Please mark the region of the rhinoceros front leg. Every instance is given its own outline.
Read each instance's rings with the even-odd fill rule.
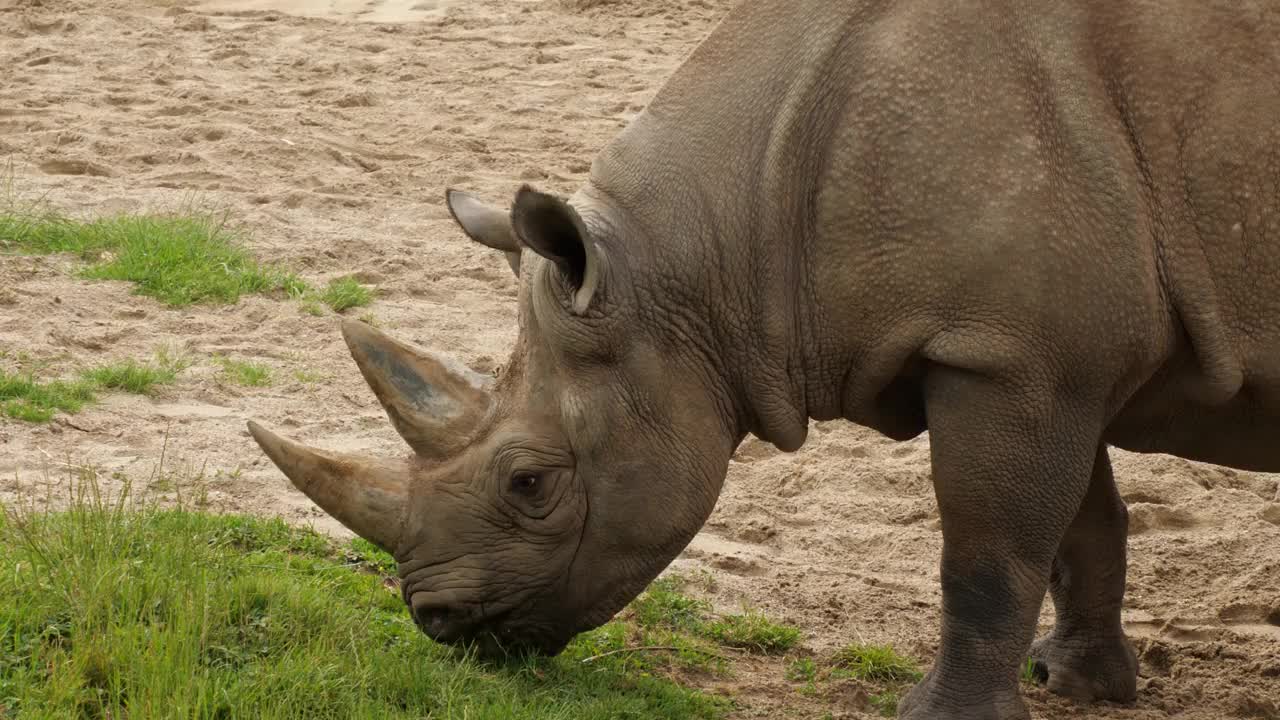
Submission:
[[[1125,636],[1120,619],[1126,577],[1127,510],[1117,491],[1107,450],[1104,445],[1097,451],[1092,478],[1085,500],[1062,541],[1053,564],[1050,585],[1057,620],[1051,633],[1034,644],[1031,653],[1038,679],[1052,691],[1084,701],[1103,700],[1130,702],[1135,699],[1138,664],[1135,652]]]
[[[1018,672],[1032,640],[1055,554],[1085,495],[1101,433],[1100,405],[1052,392],[1052,381],[1015,382],[998,380],[947,369],[931,371],[925,386],[932,456],[934,486],[939,505],[944,543],[941,566],[942,600],[941,641],[938,657],[922,682],[912,689],[900,706],[900,717],[912,720],[1025,720],[1030,717],[1018,691]]]

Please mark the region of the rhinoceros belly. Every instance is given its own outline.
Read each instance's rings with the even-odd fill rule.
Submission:
[[[1224,402],[1206,403],[1184,389],[1193,384],[1191,362],[1181,364],[1182,370],[1167,370],[1138,392],[1111,424],[1106,435],[1107,442],[1120,448],[1137,452],[1164,453],[1239,469],[1266,472],[1280,472],[1280,384],[1267,373],[1246,373],[1246,380],[1239,392]],[[1280,366],[1280,353],[1274,356]]]

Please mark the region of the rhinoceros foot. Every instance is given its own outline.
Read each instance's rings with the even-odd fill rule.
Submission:
[[[1051,634],[1036,642],[1032,647],[1030,655],[1036,680],[1052,692],[1084,702],[1105,701],[1128,703],[1135,700],[1138,669],[1138,660],[1131,643],[1123,636],[1084,639],[1074,638],[1068,640]]]
[[[967,704],[966,700],[974,696],[965,689],[945,687],[935,681],[935,671],[930,671],[921,682],[911,689],[899,704],[898,717],[902,720],[1030,720],[1031,716],[1015,687],[993,696],[990,700],[978,705]]]

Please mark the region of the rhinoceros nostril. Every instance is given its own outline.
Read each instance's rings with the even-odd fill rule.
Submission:
[[[460,611],[443,605],[434,605],[422,604],[413,606],[412,613],[416,623],[429,638],[441,642],[449,642],[463,637],[473,625]]]
[[[416,606],[414,610],[414,616],[417,623],[427,634],[433,637],[443,633],[449,624],[450,612],[448,608],[443,606]]]

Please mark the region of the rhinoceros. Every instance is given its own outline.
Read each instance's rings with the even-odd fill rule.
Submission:
[[[802,447],[810,421],[844,419],[902,441],[927,433],[942,535],[940,646],[930,670],[900,703],[901,718],[1009,720],[1029,717],[1018,690],[1018,667],[1029,655],[1049,689],[1082,700],[1134,701],[1138,661],[1121,625],[1128,514],[1114,482],[1108,447],[1169,454],[1249,470],[1280,472],[1280,25],[1280,2],[1100,0],[1063,3],[753,0],[731,9],[638,115],[595,157],[587,180],[568,198],[516,184],[506,207],[450,187],[444,200],[465,235],[503,253],[518,276],[518,337],[505,370],[496,379],[348,320],[341,329],[354,360],[412,453],[390,461],[310,449],[250,423],[256,442],[301,491],[347,527],[395,555],[408,612],[431,638],[556,654],[576,634],[608,621],[682,551],[711,514],[735,449],[750,433],[788,453]],[[1057,613],[1053,631],[1032,643],[1046,590]]]

